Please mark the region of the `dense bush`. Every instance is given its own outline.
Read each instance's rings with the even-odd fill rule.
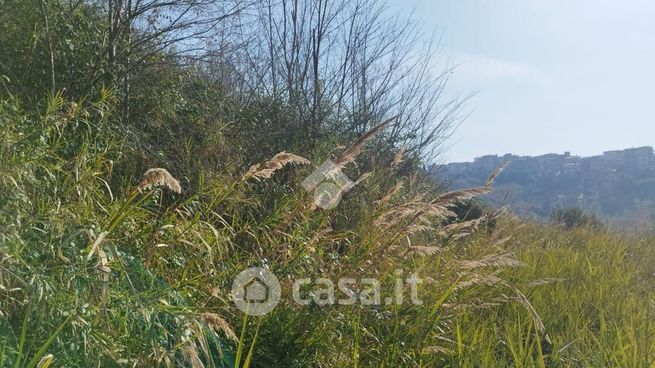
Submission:
[[[601,228],[603,224],[596,214],[595,212],[590,212],[578,207],[570,207],[572,208],[555,209],[551,215],[551,221],[556,224],[564,226],[566,229],[581,228],[588,227],[597,229]]]

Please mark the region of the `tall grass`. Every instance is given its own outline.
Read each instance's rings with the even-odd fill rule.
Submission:
[[[312,198],[299,184],[314,168],[307,159],[286,153],[254,167],[221,173],[195,173],[196,178],[177,177],[174,168],[141,177],[135,173],[129,138],[112,121],[112,95],[105,91],[96,102],[67,102],[55,95],[41,111],[26,111],[14,100],[0,102],[0,355],[0,367],[51,366],[324,367],[540,366],[585,367],[609,366],[650,367],[655,360],[655,238],[649,235],[620,235],[592,229],[566,231],[518,221],[502,214],[492,232],[483,220],[445,226],[455,203],[490,190],[494,175],[484,187],[441,194],[434,191],[430,180],[419,173],[401,175],[398,156],[385,160],[363,150],[372,133],[342,152],[340,163],[351,177],[361,177],[352,163],[376,158],[375,168],[330,211],[313,207]],[[375,277],[385,285],[393,284],[397,270],[418,274],[427,281],[418,288],[423,304],[356,305],[298,305],[289,300],[292,279],[303,278]],[[245,317],[231,302],[230,289],[234,276],[251,265],[269,268],[281,281],[284,298],[278,307],[263,317]],[[318,154],[311,158],[315,166],[329,157]]]

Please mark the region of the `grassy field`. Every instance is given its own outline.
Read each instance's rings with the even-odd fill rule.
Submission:
[[[105,367],[109,366],[274,367],[655,367],[655,237],[648,234],[620,234],[601,229],[573,229],[526,223],[502,213],[490,213],[482,220],[445,225],[444,220],[456,202],[484,190],[433,195],[428,180],[395,175],[400,156],[378,164],[333,210],[316,209],[299,183],[313,170],[300,157],[283,156],[231,175],[201,173],[182,183],[182,194],[177,194],[175,174],[147,183],[121,173],[118,166],[131,163],[129,148],[110,121],[112,106],[110,93],[93,102],[75,104],[54,97],[43,111],[25,111],[17,101],[3,100],[0,111],[0,367]],[[417,290],[423,304],[356,305],[298,305],[289,298],[291,281],[300,277],[357,278],[372,277],[389,286],[399,269],[425,279]],[[252,265],[268,268],[281,280],[283,300],[271,313],[261,317],[247,317],[231,302],[230,289],[235,275]],[[346,151],[354,161],[361,151],[356,145]],[[314,163],[325,157],[311,157]]]
[[[569,231],[532,224],[509,223],[503,231],[513,238],[502,249],[515,253],[525,266],[500,272],[501,278],[521,291],[532,306],[526,314],[521,295],[517,298],[509,292],[499,300],[512,299],[518,302],[496,305],[482,311],[473,309],[454,318],[457,352],[449,361],[456,366],[505,366],[622,367],[652,367],[654,363],[654,307],[653,238],[645,235],[641,236],[618,235],[585,229]],[[545,334],[550,342],[544,343]]]

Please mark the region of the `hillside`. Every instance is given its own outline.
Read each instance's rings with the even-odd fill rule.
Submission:
[[[509,166],[498,178],[494,192],[484,198],[497,207],[508,205],[519,215],[544,219],[548,217],[553,209],[577,206],[595,211],[601,216],[617,223],[639,222],[644,223],[651,222],[655,217],[655,157],[652,146],[621,150],[607,151],[601,155],[589,157],[573,156],[569,153],[537,156],[520,156],[509,154],[503,156],[489,155],[477,158],[473,162],[453,163],[432,167],[431,173],[437,178],[445,181],[456,188],[470,187],[484,182],[487,173],[501,163],[508,162]]]

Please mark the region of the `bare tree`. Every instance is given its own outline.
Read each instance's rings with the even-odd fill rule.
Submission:
[[[44,0],[41,0],[39,4],[39,8],[42,16],[44,32],[46,40],[49,57],[50,67],[50,91],[51,95],[54,95],[56,90],[56,81],[55,60],[53,48],[52,43],[52,36],[50,31],[49,18],[47,6]]]
[[[399,119],[389,130],[386,139],[395,144],[408,146],[408,150],[427,158],[434,155],[439,145],[452,131],[460,116],[462,100],[445,100],[443,93],[451,73],[451,67],[435,73],[435,54],[438,44],[434,39],[425,40],[418,28],[411,22],[389,14],[388,9],[379,0],[262,0],[254,13],[243,14],[239,17],[240,27],[238,43],[244,46],[239,52],[239,64],[236,68],[248,86],[247,90],[286,100],[302,121],[307,140],[310,144],[320,138],[320,131],[332,130],[360,134],[384,117],[399,115]]]
[[[130,75],[136,67],[142,68],[148,64],[159,62],[163,59],[154,57],[165,52],[169,58],[176,55],[181,57],[175,61],[199,59],[207,56],[206,47],[208,40],[215,38],[221,24],[238,15],[252,4],[252,0],[103,0],[89,3],[105,10],[107,17],[107,24],[99,63],[106,59],[107,69],[98,66],[95,81],[104,80],[113,85],[121,86],[124,118],[129,118]]]

